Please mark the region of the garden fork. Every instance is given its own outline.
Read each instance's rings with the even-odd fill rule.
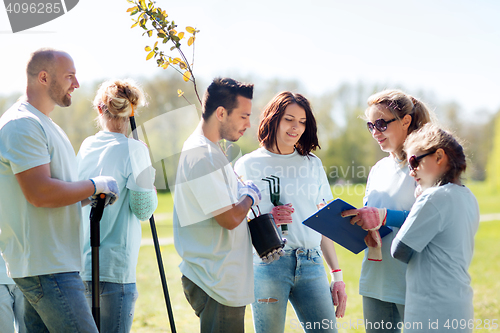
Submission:
[[[279,206],[284,204],[280,202],[280,192],[281,190],[280,185],[280,181],[279,177],[272,175],[262,179],[264,181],[268,182],[269,186],[270,198],[271,203],[275,206]],[[288,234],[288,227],[286,224],[282,224],[281,226],[283,236]]]

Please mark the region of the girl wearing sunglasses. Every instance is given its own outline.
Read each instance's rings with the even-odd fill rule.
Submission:
[[[406,277],[406,296],[405,321],[412,323],[422,322],[421,330],[405,328],[405,333],[417,331],[429,331],[429,323],[433,323],[432,331],[444,331],[455,322],[462,323],[454,332],[473,332],[469,326],[473,319],[473,292],[470,284],[471,280],[468,270],[473,254],[474,240],[479,224],[479,210],[477,200],[469,189],[461,185],[460,177],[466,168],[466,159],[462,147],[452,135],[434,125],[427,124],[419,131],[410,134],[405,144],[405,149],[410,156],[408,160],[411,174],[423,191],[413,206],[408,217],[392,243],[392,255],[408,265]]]
[[[356,223],[364,229],[370,231],[365,241],[369,247],[363,260],[359,286],[359,291],[363,298],[363,309],[366,332],[399,332],[404,320],[405,287],[405,277],[406,265],[391,257],[390,250],[392,241],[405,219],[415,200],[414,193],[416,186],[414,179],[409,175],[403,144],[409,134],[431,121],[433,116],[424,103],[399,90],[385,90],[369,97],[365,115],[368,121],[367,126],[373,137],[378,143],[382,151],[390,154],[376,163],[370,171],[367,183],[363,208],[344,211],[342,216],[353,216],[350,223]],[[386,225],[394,231],[381,240],[378,230],[381,225]]]

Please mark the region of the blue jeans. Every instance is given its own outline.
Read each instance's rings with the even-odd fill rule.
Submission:
[[[100,304],[100,331],[104,333],[127,333],[131,331],[133,321],[135,305],[138,295],[135,283],[123,284],[107,282],[100,282],[99,286]],[[92,308],[92,281],[84,281],[85,287],[85,295],[90,308]]]
[[[399,333],[404,324],[404,305],[400,304],[386,302],[373,298],[363,296],[363,310],[365,322],[365,329],[367,333]]]
[[[284,255],[279,260],[266,264],[258,256],[254,254],[255,301],[252,306],[255,333],[284,333],[285,326],[287,303],[289,299],[300,322],[288,322],[291,328],[303,328],[305,332],[337,332],[335,310],[323,261],[319,248],[313,249],[305,249],[300,248],[293,250],[286,250]]]
[[[196,314],[200,319],[200,333],[244,333],[244,318],[246,306],[238,307],[231,307],[219,303],[209,296],[199,287],[190,280],[184,276],[182,276],[182,283],[185,295]]]
[[[89,307],[84,296],[84,286],[78,272],[70,272],[66,273],[61,273],[20,278],[15,278],[14,281],[25,296],[25,323],[28,332],[43,333],[41,332],[60,333],[79,332],[98,333],[97,329]]]
[[[5,333],[13,333],[15,332],[22,333],[26,332],[24,321],[24,297],[22,293],[15,284],[2,284],[0,287],[0,332]]]

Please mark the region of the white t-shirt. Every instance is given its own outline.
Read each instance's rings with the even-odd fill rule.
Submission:
[[[409,170],[406,164],[400,164],[394,158],[389,156],[382,159],[374,165],[369,174],[364,200],[364,205],[369,207],[384,208],[395,210],[410,210],[415,201],[414,192],[416,184],[413,178],[409,174]],[[405,280],[406,264],[396,259],[392,258],[390,250],[393,240],[399,229],[395,227],[390,227],[393,231],[382,239],[382,262],[368,260],[368,250],[365,250],[365,255],[363,260],[359,286],[359,293],[363,296],[369,297],[392,303],[401,304],[405,304],[405,297],[406,287]]]
[[[99,268],[100,280],[115,283],[136,283],[136,269],[141,239],[141,225],[139,220],[132,212],[129,204],[130,190],[141,192],[154,191],[153,183],[155,174],[151,164],[148,149],[142,142],[127,138],[124,134],[101,131],[95,135],[87,138],[82,144],[77,156],[79,180],[88,179],[100,175],[112,176],[117,182],[120,195],[118,200],[112,205],[105,208],[100,223],[100,236],[101,241],[99,250],[101,258]],[[90,243],[90,214],[91,208],[89,204],[82,209],[82,228],[81,239],[83,246],[83,269],[80,275],[84,281],[92,281],[92,255]]]
[[[27,201],[14,175],[34,167],[50,163],[51,177],[68,182],[77,181],[77,168],[74,150],[64,131],[48,117],[26,102],[20,102],[13,105],[0,119],[0,189],[0,244],[10,277],[15,278],[65,272],[80,271],[81,267],[79,234],[81,219],[81,206],[80,202],[67,206],[56,208],[37,208]]]
[[[468,188],[454,184],[448,184],[427,189],[417,200],[404,224],[397,235],[397,239],[416,251],[412,256],[408,264],[407,275],[407,301],[405,309],[405,322],[423,322],[423,331],[427,331],[429,320],[433,323],[438,320],[440,331],[446,331],[444,325],[448,319],[451,326],[453,319],[468,321],[473,318],[473,291],[470,285],[471,280],[468,270],[473,256],[474,240],[479,224],[479,207],[476,199]],[[473,332],[468,327],[463,332]],[[459,326],[454,332],[462,332]],[[405,329],[405,333],[415,331]]]
[[[287,155],[275,154],[262,147],[242,157],[235,163],[235,172],[245,180],[252,180],[261,191],[262,197],[259,207],[262,214],[271,212],[273,205],[270,200],[270,194],[269,183],[261,179],[272,175],[279,177],[281,190],[280,197],[280,202],[284,204],[291,203],[295,210],[292,215],[293,223],[288,225],[287,243],[284,249],[293,249],[300,248],[311,249],[320,246],[321,234],[301,223],[317,211],[317,205],[334,199],[320,159],[313,155],[308,157],[302,156],[296,151]],[[249,213],[248,218],[254,218],[253,214]]]
[[[252,246],[248,224],[245,220],[237,227],[232,230],[225,229],[219,225],[213,216],[213,212],[225,209],[229,209],[238,202],[237,194],[238,190],[237,179],[229,162],[218,146],[202,135],[193,133],[184,143],[177,172],[174,190],[174,212],[173,223],[175,248],[183,260],[179,266],[182,273],[211,297],[223,305],[236,307],[251,304],[254,300],[252,250]]]

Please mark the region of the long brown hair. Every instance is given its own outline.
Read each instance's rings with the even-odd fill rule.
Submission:
[[[296,104],[303,108],[306,114],[306,123],[305,130],[296,144],[295,147],[299,154],[303,156],[311,155],[311,151],[313,151],[320,147],[318,142],[316,121],[309,102],[303,95],[286,91],[278,94],[267,104],[261,116],[258,132],[258,139],[261,145],[270,151],[274,146],[281,153],[277,144],[277,133],[280,122],[284,114],[286,107],[292,104]]]

